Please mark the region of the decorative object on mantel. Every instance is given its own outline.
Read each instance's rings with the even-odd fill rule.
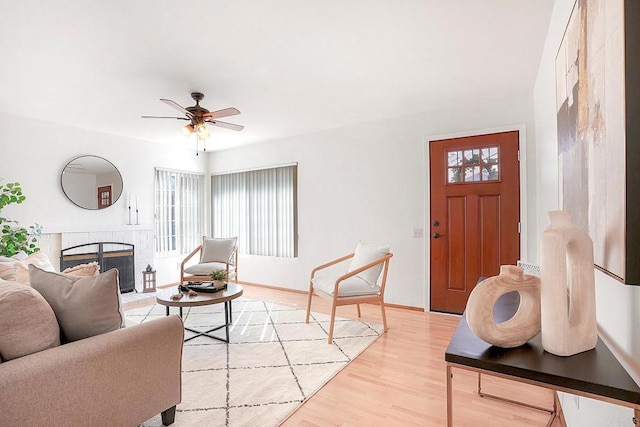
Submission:
[[[559,356],[568,356],[592,349],[597,345],[597,329],[595,305],[595,289],[593,243],[587,233],[573,225],[570,211],[553,211],[548,213],[552,223],[542,233],[541,246],[541,307],[542,345],[545,350]]]
[[[500,274],[486,279],[481,282],[473,289],[467,302],[466,311],[467,322],[473,333],[486,342],[501,347],[508,348],[517,347],[524,344],[540,332],[541,318],[540,295],[540,279],[534,276],[524,274],[522,266],[502,265],[500,269]],[[496,323],[493,316],[494,305],[500,296],[513,291],[517,291],[521,297],[518,309],[514,316],[505,322]]]
[[[128,199],[128,221],[127,225],[133,225],[131,219],[132,203],[135,203],[135,213],[136,217],[135,221],[135,225],[140,225],[139,222],[139,218],[138,199],[137,195],[133,195],[129,192]]]
[[[0,239],[0,256],[9,258],[19,254],[21,251],[28,255],[40,250],[37,245],[38,239],[42,232],[42,226],[38,224],[32,225],[27,228],[20,227],[17,221],[4,217],[0,217],[0,226],[1,230]],[[21,184],[17,182],[11,182],[4,185],[0,184],[0,211],[6,206],[12,204],[22,204],[27,197],[23,195]]]

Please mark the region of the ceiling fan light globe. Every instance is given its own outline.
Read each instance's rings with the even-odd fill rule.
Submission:
[[[187,136],[189,136],[193,133],[194,129],[194,126],[191,124],[187,124],[182,128],[182,132]]]
[[[196,128],[196,130],[200,139],[205,139],[209,137],[210,135],[209,129],[203,123]]]

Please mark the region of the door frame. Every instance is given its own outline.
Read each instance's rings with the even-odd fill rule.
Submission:
[[[524,261],[528,261],[528,253],[527,249],[528,243],[527,185],[526,126],[523,122],[519,124],[510,125],[444,134],[432,135],[425,138],[423,150],[424,155],[425,175],[424,173],[425,185],[425,196],[424,203],[425,209],[424,220],[426,220],[430,210],[430,175],[429,171],[430,163],[430,141],[466,137],[487,134],[514,131],[518,131],[519,141],[519,156],[520,194],[520,259]],[[425,287],[423,305],[425,312],[430,311],[430,266],[429,261],[431,257],[430,250],[430,217],[428,222],[423,222],[424,238],[423,244],[424,246],[423,270]]]

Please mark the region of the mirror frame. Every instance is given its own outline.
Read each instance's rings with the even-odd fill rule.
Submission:
[[[75,157],[64,166],[60,175],[60,185],[63,192],[68,200],[75,205],[83,209],[90,210],[101,210],[112,206],[119,200],[123,193],[124,185],[122,175],[117,167],[111,162],[103,157],[92,155],[84,155]],[[85,158],[99,159],[104,162],[106,166],[111,166],[116,174],[120,181],[120,192],[116,196],[115,191],[112,195],[112,201],[110,205],[103,208],[83,206],[77,199],[72,198],[71,192],[69,188],[65,189],[64,182],[64,178],[65,172],[69,172],[68,168],[72,163]],[[96,194],[96,202],[97,200],[97,192]]]

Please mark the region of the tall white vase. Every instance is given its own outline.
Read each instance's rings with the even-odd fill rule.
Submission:
[[[541,249],[541,331],[543,348],[550,353],[560,356],[568,356],[592,349],[597,344],[597,329],[595,305],[595,284],[594,275],[593,244],[590,237],[583,231],[572,224],[570,211],[553,211],[548,213],[552,222],[542,234]]]

